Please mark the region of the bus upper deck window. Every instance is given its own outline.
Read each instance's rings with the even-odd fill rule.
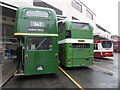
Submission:
[[[72,27],[76,29],[89,30],[89,25],[87,24],[85,24],[73,22],[72,25]]]
[[[48,12],[44,11],[40,11],[36,10],[35,11],[29,10],[26,11],[26,16],[35,17],[43,17],[48,18],[49,16]]]

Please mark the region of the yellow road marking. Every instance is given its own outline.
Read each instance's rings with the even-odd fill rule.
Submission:
[[[111,71],[104,68],[99,67],[95,65],[92,66],[103,70],[106,71],[116,74],[118,73]]]
[[[58,34],[50,34],[38,33],[14,33],[14,35],[30,35],[43,36],[58,36]]]
[[[60,67],[59,68],[71,81],[76,85],[76,86],[82,90],[84,90],[84,88],[80,85],[69,75]]]

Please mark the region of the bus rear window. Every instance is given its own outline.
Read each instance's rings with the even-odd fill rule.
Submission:
[[[87,24],[82,24],[73,22],[72,25],[72,27],[76,29],[89,30],[89,25]]]
[[[52,38],[48,37],[29,37],[28,40],[28,50],[52,50]]]
[[[111,48],[112,46],[112,42],[110,41],[103,41],[102,43],[102,47],[105,48]]]
[[[48,18],[49,16],[48,12],[44,11],[40,11],[36,10],[35,11],[29,10],[26,11],[26,16],[35,17],[43,17]]]
[[[72,48],[82,48],[80,49],[90,48],[90,44],[77,43],[73,43],[75,44],[72,44]]]

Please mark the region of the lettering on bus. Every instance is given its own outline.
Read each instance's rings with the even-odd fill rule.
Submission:
[[[46,32],[48,30],[44,29],[28,29],[28,31],[37,32]]]

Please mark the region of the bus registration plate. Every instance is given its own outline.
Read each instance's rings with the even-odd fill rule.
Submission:
[[[38,70],[43,70],[43,67],[42,66],[38,66],[37,69]]]
[[[78,40],[78,42],[85,42],[85,40]]]

